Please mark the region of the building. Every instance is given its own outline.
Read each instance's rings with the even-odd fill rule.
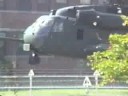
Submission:
[[[28,11],[50,11],[52,9],[56,9],[62,7],[68,6],[71,5],[86,4],[101,4],[110,0],[10,0],[12,1],[8,0],[0,0],[0,9],[3,10],[13,10]],[[114,1],[116,0],[112,0],[110,1]]]
[[[62,7],[73,5],[86,4],[104,4],[104,1],[106,0],[0,0],[0,36],[5,37],[14,37],[21,38],[23,34],[23,30],[31,24],[41,15],[47,14],[49,13],[51,9],[56,9]],[[4,59],[2,58],[7,58],[11,63],[13,65],[13,69],[18,69],[22,70],[26,68],[30,68],[33,67],[27,64],[27,60],[28,56],[26,54],[28,53],[23,52],[22,48],[22,44],[17,41],[1,40],[0,41],[0,60]],[[55,58],[49,59],[45,58],[47,57],[42,57],[42,65],[37,65],[32,68],[43,68],[47,69],[49,68],[60,69],[74,69],[80,67],[78,68],[83,68],[83,65],[79,64],[79,62],[75,60],[70,59],[60,58],[59,60]],[[45,66],[44,64],[45,62]]]

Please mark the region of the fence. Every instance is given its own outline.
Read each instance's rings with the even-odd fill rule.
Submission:
[[[96,85],[100,82],[101,78],[97,79],[96,80],[96,76],[90,75],[85,75],[87,76],[83,75],[39,75],[37,76],[0,76],[0,88],[1,90],[10,89],[28,89],[30,88],[30,84],[33,89],[53,89],[57,88],[58,89],[62,88],[64,89],[68,88],[73,89],[80,89],[86,88],[90,87],[88,88],[93,88],[97,87],[94,85]],[[115,89],[119,88],[124,89],[128,89],[128,84],[123,82],[122,83],[118,83],[109,85],[110,86],[98,87],[101,88],[111,88]]]
[[[50,88],[83,88],[83,82],[85,78],[85,76],[83,75],[39,75],[37,76],[33,76],[32,81],[32,82],[33,87],[31,87],[35,89]],[[0,89],[26,89],[30,88],[30,77],[28,76],[0,76]],[[92,79],[95,77],[93,76],[92,77],[91,75],[87,77]],[[94,82],[93,79],[92,82]]]
[[[0,76],[0,95],[3,96],[10,96],[11,93],[11,96],[47,96],[45,95],[50,96],[128,96],[128,84],[122,81],[121,83],[117,82],[116,84],[112,84],[108,86],[101,87],[97,86],[100,83],[101,79],[102,78],[97,75],[34,75],[34,72],[31,70],[28,75],[24,76]],[[9,90],[10,91],[5,91],[5,90]],[[48,90],[51,89],[53,90]],[[112,89],[114,90],[111,90]]]

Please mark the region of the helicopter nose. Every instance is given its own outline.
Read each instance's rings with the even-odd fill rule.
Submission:
[[[24,43],[28,44],[32,44],[33,40],[34,41],[35,36],[33,30],[33,29],[30,25],[25,31],[23,37]]]
[[[24,43],[32,45],[34,48],[41,48],[39,47],[43,46],[44,38],[44,36],[40,35],[43,33],[41,27],[40,26],[36,26],[30,25],[32,26],[28,27],[24,33],[24,38],[23,36],[24,42]]]

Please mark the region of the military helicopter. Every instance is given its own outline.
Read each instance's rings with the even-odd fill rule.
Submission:
[[[26,51],[31,51],[31,53],[29,57],[29,63],[31,64],[35,64],[40,63],[40,59],[39,54],[49,55],[53,54],[54,55],[66,56],[80,58],[84,58],[88,55],[93,53],[93,52],[106,50],[109,46],[108,39],[109,35],[112,34],[118,33],[119,34],[123,34],[127,33],[128,27],[128,22],[126,21],[128,18],[127,16],[128,12],[124,11],[124,9],[118,6],[105,6],[85,5],[79,5],[77,6],[73,6],[61,8],[56,10],[52,10],[50,14],[39,17],[36,21],[25,30],[23,38],[24,41],[23,48]]]

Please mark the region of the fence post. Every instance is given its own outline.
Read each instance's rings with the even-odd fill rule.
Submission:
[[[96,70],[93,75],[95,76],[95,85],[96,87],[99,83],[99,79],[98,79],[100,75],[100,73]]]
[[[86,90],[85,96],[88,96],[89,92],[89,87],[93,85],[92,84],[88,76],[85,76],[85,78],[83,82],[83,87],[87,89]]]
[[[32,70],[31,68],[28,75],[29,77],[30,82],[29,80],[30,85],[29,90],[29,96],[32,96],[32,89],[33,85],[32,87],[32,81],[34,74],[33,68]]]
[[[92,86],[92,84],[88,76],[85,76],[85,78],[83,82],[83,87],[87,87],[88,88],[90,86]]]

